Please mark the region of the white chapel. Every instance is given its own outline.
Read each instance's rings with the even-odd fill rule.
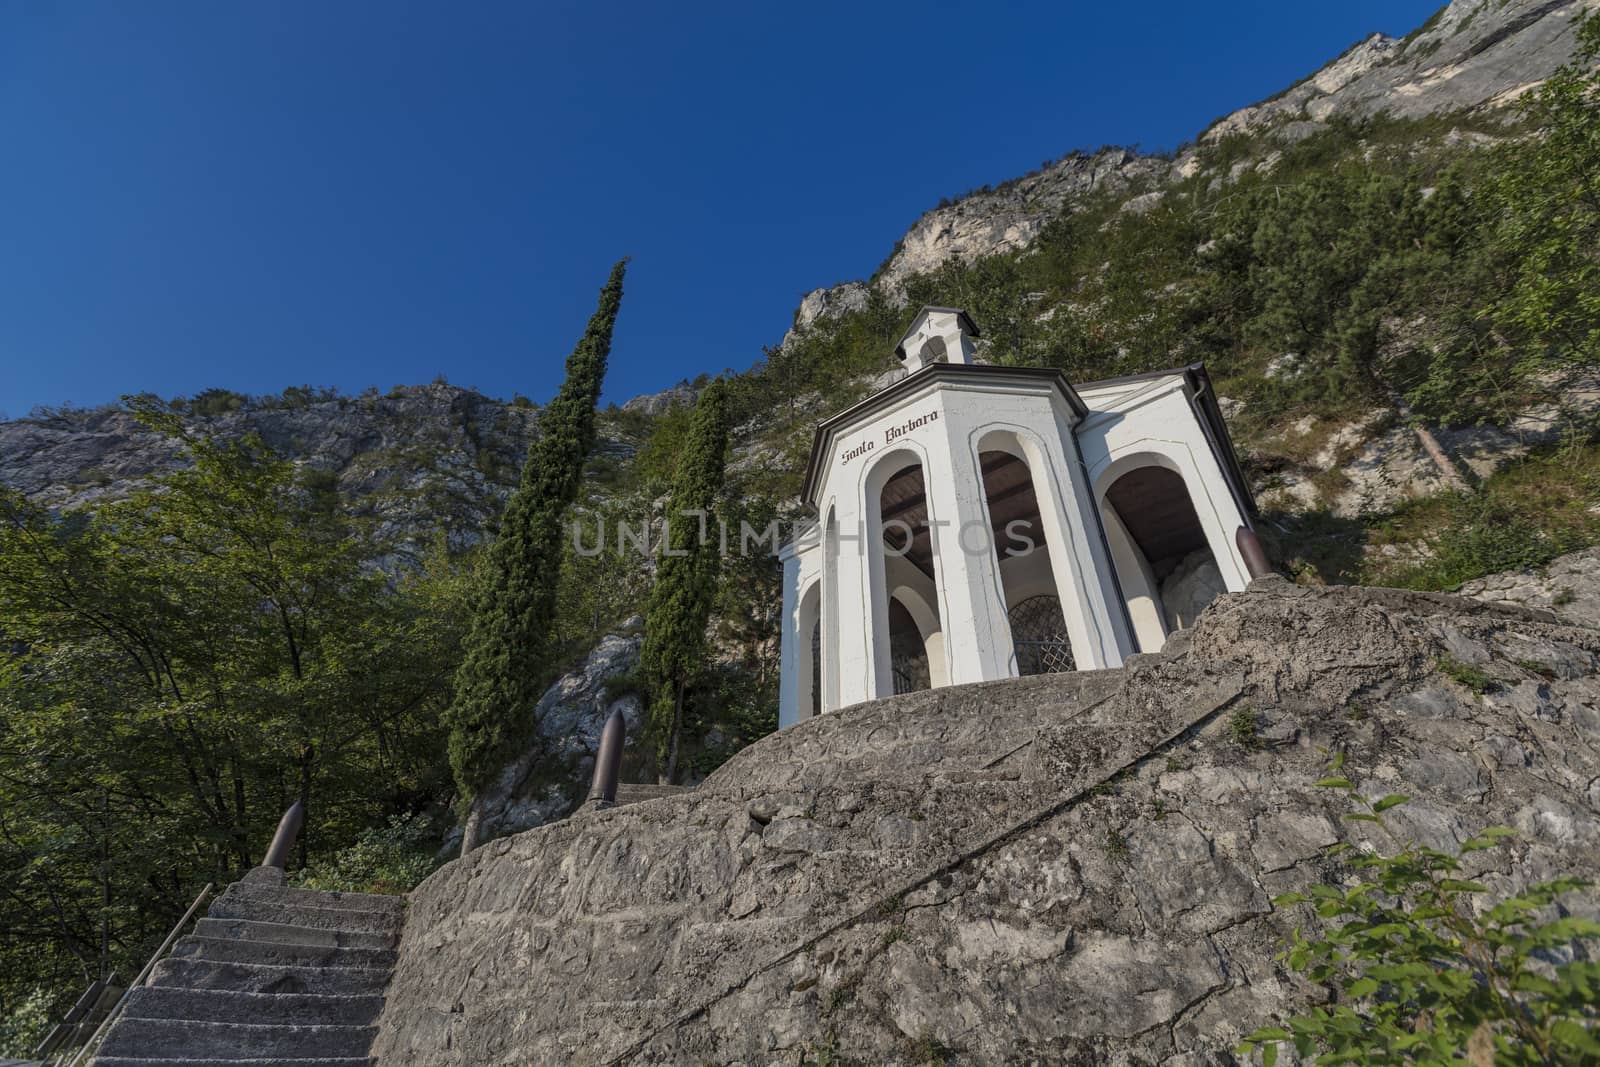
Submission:
[[[1220,592],[1238,590],[1268,569],[1252,530],[1256,510],[1202,364],[1074,386],[1060,370],[979,364],[974,357],[978,326],[959,309],[924,307],[895,351],[908,374],[818,426],[802,492],[817,525],[784,548],[780,727],[865,700],[921,689],[1058,671],[1119,666],[1131,653],[1157,650]]]

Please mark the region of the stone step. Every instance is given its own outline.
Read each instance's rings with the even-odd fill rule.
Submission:
[[[182,959],[201,959],[223,963],[242,963],[287,966],[328,966],[391,970],[397,956],[393,949],[361,948],[345,948],[328,945],[312,945],[241,940],[229,937],[213,937],[190,935],[180,939],[173,947],[171,957]]]
[[[91,1062],[90,1067],[373,1067],[374,1061],[369,1057],[344,1057],[286,1058],[278,1057],[256,1058],[197,1058],[98,1056]]]
[[[228,938],[256,942],[323,947],[389,949],[395,947],[396,934],[355,930],[331,929],[268,921],[211,917],[198,920],[193,935],[211,938]]]
[[[368,1026],[338,1026],[201,1022],[187,1020],[123,1018],[111,1030],[101,1048],[102,1055],[138,1058],[187,1058],[224,1059],[243,1057],[289,1060],[323,1057],[366,1057],[376,1028]]]
[[[311,907],[320,907],[388,913],[401,913],[405,905],[405,897],[399,896],[304,889],[260,883],[238,882],[228,887],[223,895],[252,900]]]
[[[273,994],[214,989],[192,989],[172,987],[142,987],[132,992],[124,1010],[124,1018],[159,1019],[176,1019],[229,1023],[370,1026],[381,1010],[383,999],[380,995],[341,995],[282,993]]]
[[[693,787],[685,786],[633,783],[618,783],[615,804],[619,806],[672,796],[681,795],[692,791]]]
[[[278,994],[357,995],[382,994],[391,973],[384,968],[275,964],[218,961],[196,958],[169,958],[156,964],[149,981],[150,986],[196,990],[218,990]]]
[[[272,901],[238,895],[228,891],[214,901],[208,911],[209,918],[240,919],[279,923],[324,929],[398,934],[403,924],[403,911],[327,907],[313,904]]]

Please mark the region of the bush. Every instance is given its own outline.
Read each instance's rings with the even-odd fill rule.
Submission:
[[[1260,1046],[1265,1067],[1273,1067],[1281,1044],[1292,1044],[1301,1059],[1330,1064],[1589,1064],[1600,1062],[1600,1042],[1591,1032],[1600,1021],[1600,963],[1589,959],[1577,941],[1600,937],[1600,923],[1569,916],[1542,921],[1562,895],[1589,886],[1575,877],[1557,878],[1479,911],[1471,901],[1486,888],[1462,877],[1462,855],[1499,846],[1514,831],[1494,826],[1463,843],[1455,856],[1401,840],[1381,816],[1409,799],[1395,794],[1370,803],[1339,772],[1342,756],[1319,786],[1343,792],[1358,810],[1344,818],[1372,824],[1400,848],[1392,855],[1354,853],[1346,843],[1329,850],[1366,877],[1349,889],[1322,884],[1274,898],[1275,906],[1310,904],[1331,926],[1324,936],[1307,940],[1297,928],[1283,955],[1290,968],[1335,990],[1334,1003],[1251,1033],[1237,1051],[1246,1055]]]
[[[14,1005],[7,1005],[6,1013],[0,1016],[0,1056],[25,1057],[30,1055],[47,1034],[52,1025],[52,999],[47,990],[37,989]]]
[[[297,887],[320,890],[395,894],[409,892],[436,868],[435,851],[439,838],[425,818],[396,816],[386,827],[367,830],[358,837],[355,843],[338,852],[326,863],[297,872],[292,881]]]

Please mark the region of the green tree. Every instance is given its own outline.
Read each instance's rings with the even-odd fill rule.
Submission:
[[[462,854],[475,847],[481,823],[481,792],[514,754],[536,735],[535,708],[552,668],[551,632],[555,618],[563,554],[563,523],[578,493],[582,472],[595,438],[595,416],[621,300],[626,259],[615,264],[584,335],[567,360],[565,382],[540,419],[541,436],[529,449],[519,486],[508,501],[499,532],[483,564],[452,703],[447,714],[449,760],[467,810],[463,831]]]
[[[200,434],[151,397],[127,401],[136,418],[173,439],[190,465],[121,501],[56,517],[13,492],[0,491],[0,903],[0,1016],[43,991],[53,1013],[93,977],[132,972],[206,881],[227,882],[258,860],[282,811],[298,797],[308,804],[301,863],[327,855],[388,816],[412,814],[441,791],[438,720],[456,661],[462,587],[454,563],[430,555],[424,572],[389,575],[377,568],[393,551],[350,511],[307,487],[307,477],[251,437],[223,442]]]
[[[1557,389],[1565,378],[1600,365],[1600,163],[1600,16],[1586,15],[1577,30],[1579,47],[1572,60],[1529,97],[1524,112],[1536,130],[1531,137],[1497,149],[1499,168],[1489,187],[1498,224],[1493,238],[1512,260],[1507,286],[1496,291],[1489,309],[1495,323],[1516,347],[1516,376],[1525,381],[1553,373],[1557,378],[1543,387]]]
[[[676,471],[656,578],[649,596],[640,662],[650,693],[650,732],[656,745],[663,782],[671,782],[677,772],[686,690],[703,666],[709,621],[715,600],[721,562],[716,524],[717,503],[723,486],[729,432],[726,385],[720,378],[707,387],[697,402],[685,446]]]

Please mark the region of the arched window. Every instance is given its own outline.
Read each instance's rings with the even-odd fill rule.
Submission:
[[[1053,568],[1039,499],[1028,462],[1023,458],[1019,444],[1009,433],[989,434],[984,442],[996,446],[980,452],[980,467],[998,568],[1013,641],[1016,668],[1019,676],[1076,669]]]
[[[867,482],[872,527],[867,548],[875,554],[872,562],[874,647],[878,665],[877,694],[883,696],[928,688],[948,683],[936,573],[933,533],[929,525],[928,499],[923,466],[914,453],[902,451],[882,457]]]
[[[799,635],[796,680],[799,689],[795,713],[801,719],[808,718],[820,712],[822,695],[822,654],[821,583],[813,581],[801,594],[796,633]]]
[[[1076,666],[1059,597],[1052,594],[1041,594],[1022,600],[1009,610],[1008,617],[1011,627],[1019,675],[1023,676],[1074,671]]]

